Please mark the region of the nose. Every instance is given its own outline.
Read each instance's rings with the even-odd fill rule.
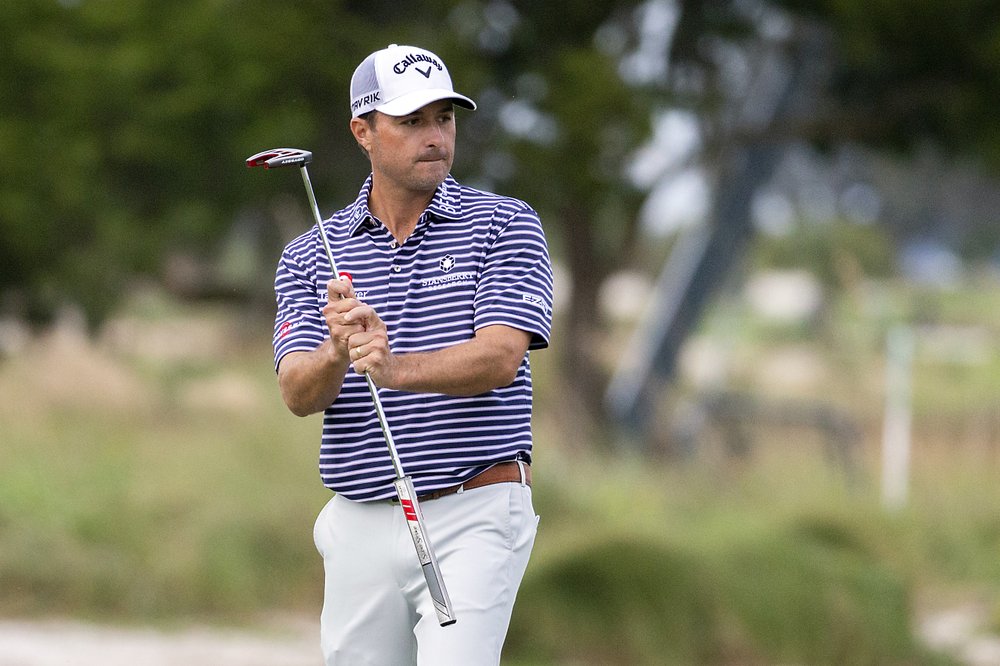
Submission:
[[[436,123],[432,123],[429,127],[425,140],[428,147],[435,147],[443,145],[445,141],[445,132],[443,128]]]

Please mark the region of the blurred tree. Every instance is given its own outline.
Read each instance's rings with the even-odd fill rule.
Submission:
[[[662,283],[657,296],[661,306],[643,328],[651,352],[634,366],[621,368],[611,385],[609,400],[621,420],[641,428],[656,403],[651,394],[671,378],[677,353],[685,336],[696,326],[710,296],[739,263],[753,233],[749,212],[756,192],[767,185],[783,151],[803,142],[828,151],[859,143],[877,151],[909,151],[933,141],[948,154],[970,154],[996,167],[998,110],[990,103],[1000,87],[1000,62],[998,58],[1000,5],[982,0],[964,0],[944,6],[938,3],[844,0],[814,3],[798,0],[679,0],[665,3],[679,10],[679,19],[670,48],[670,68],[663,96],[696,117],[702,150],[697,158],[712,182],[712,201],[706,230],[693,230],[694,242],[680,243],[678,249],[698,251],[697,259],[673,253],[663,275],[683,275],[685,280]]]
[[[257,0],[138,0],[134,2],[26,0],[0,5],[0,40],[7,56],[0,60],[0,149],[6,157],[0,184],[0,289],[4,295],[2,306],[42,320],[63,304],[81,304],[92,323],[97,323],[116,303],[126,282],[137,274],[157,275],[174,251],[210,253],[231,224],[234,212],[257,192],[274,192],[288,183],[248,178],[241,159],[263,147],[287,138],[309,145],[332,143],[322,128],[327,106],[341,103],[350,65],[345,57],[332,57],[361,33],[334,3],[311,0],[288,5]]]
[[[972,154],[981,157],[995,169],[1000,168],[1000,135],[996,131],[999,113],[995,103],[1000,91],[1000,4],[989,0],[962,0],[946,3],[924,0],[897,2],[890,0],[782,0],[775,3],[794,13],[800,22],[809,21],[825,26],[833,39],[836,57],[823,111],[813,119],[804,136],[823,141],[857,140],[883,148],[910,149],[931,138],[954,153]]]
[[[825,42],[823,51],[817,55],[828,69],[816,106],[807,113],[767,128],[743,140],[806,140],[827,146],[855,140],[879,148],[909,150],[931,139],[950,151],[974,155],[987,160],[994,167],[1000,167],[1000,138],[994,130],[999,112],[993,102],[1000,93],[1000,5],[990,0],[959,0],[955,2],[873,0],[677,0],[681,18],[671,48],[671,92],[688,92],[685,102],[703,112],[721,110],[720,101],[733,92],[741,92],[733,75],[749,66],[761,43],[785,42],[790,53],[807,33],[818,33]]]

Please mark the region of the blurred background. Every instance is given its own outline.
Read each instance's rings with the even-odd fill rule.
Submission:
[[[512,623],[505,664],[1000,664],[1000,133],[1000,4],[987,0],[737,0],[628,2],[144,0],[22,0],[0,3],[0,480],[0,619],[29,622],[63,618],[127,627],[273,627],[274,617],[316,621],[322,598],[322,565],[311,544],[311,523],[328,496],[315,468],[321,420],[288,414],[278,396],[272,362],[273,274],[282,246],[313,223],[297,173],[248,171],[244,158],[265,148],[289,146],[313,150],[312,179],[324,215],[352,201],[369,170],[348,132],[350,74],[365,55],[392,42],[428,47],[447,62],[458,89],[480,103],[476,113],[460,112],[455,176],[463,183],[526,199],[540,212],[556,267],[556,309],[551,349],[531,354],[536,384],[536,507],[543,521]]]

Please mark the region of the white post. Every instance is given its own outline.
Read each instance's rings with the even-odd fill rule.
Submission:
[[[890,329],[887,339],[886,392],[886,405],[883,428],[882,472],[882,501],[885,508],[892,511],[901,509],[907,504],[909,485],[911,447],[912,401],[912,369],[915,347],[915,337],[911,327],[899,325]]]

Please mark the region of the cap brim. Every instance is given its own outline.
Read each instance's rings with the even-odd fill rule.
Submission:
[[[458,105],[471,110],[476,110],[476,103],[469,98],[446,89],[431,89],[415,91],[401,96],[389,102],[375,107],[375,110],[390,116],[403,116],[408,115],[433,102],[445,99],[449,99]]]

